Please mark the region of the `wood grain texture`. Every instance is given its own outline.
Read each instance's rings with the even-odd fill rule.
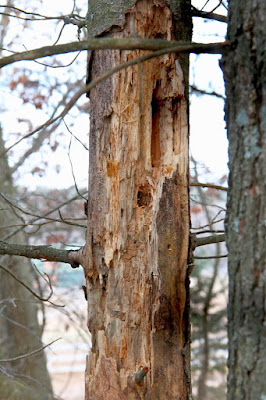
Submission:
[[[92,351],[89,357],[86,374],[86,399],[187,399],[190,393],[187,263],[189,243],[188,165],[188,127],[187,104],[184,73],[179,60],[173,53],[121,71],[91,91],[90,184],[88,207],[89,227],[87,233],[86,255],[90,266],[87,275],[88,301],[88,325],[92,335]],[[134,21],[136,33],[142,37],[171,39],[175,38],[173,15],[164,1],[142,1],[137,3],[133,11],[125,15],[126,23],[121,32],[108,32],[112,36],[125,37],[130,34],[130,18]],[[122,53],[112,50],[95,53],[92,65],[92,78],[109,68],[145,53],[144,51],[127,51]],[[135,374],[144,369],[147,373],[140,382],[136,382]]]

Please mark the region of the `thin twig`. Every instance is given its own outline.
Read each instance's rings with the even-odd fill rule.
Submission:
[[[31,356],[40,352],[62,338],[61,337],[57,339],[42,347],[38,349],[28,353],[15,357],[8,359],[1,359],[0,361],[1,363],[6,362],[10,362],[15,361],[26,358],[27,357]]]
[[[206,187],[215,189],[219,190],[228,191],[228,188],[227,188],[223,186],[207,183],[195,182],[190,182],[190,186],[201,187]]]
[[[70,164],[72,176],[74,183],[74,184],[77,194],[81,197],[86,201],[87,200],[84,196],[80,194],[77,184],[74,169],[73,164],[72,162],[70,153],[72,141],[72,134],[71,134],[69,143],[68,152],[68,157]],[[60,218],[62,219],[61,214],[60,214]],[[60,209],[59,212],[60,213]],[[63,120],[64,122],[64,119]]]
[[[40,296],[35,292],[27,285],[13,274],[12,272],[0,264],[0,268],[6,272],[10,275],[18,282],[24,287],[35,297],[41,301],[50,303],[51,304],[56,307],[65,307],[65,305],[58,305],[54,303],[49,300],[53,293],[51,283],[49,284],[51,291],[48,297],[47,298],[43,298]],[[7,253],[2,253],[3,254],[9,254]],[[0,249],[0,254],[1,254],[1,250]],[[1,246],[1,241],[0,244]]]
[[[63,117],[63,121],[66,127],[66,128],[71,135],[83,146],[86,151],[89,151],[88,147],[86,147],[86,145],[71,131],[66,122],[64,118]]]
[[[228,257],[228,254],[224,255],[216,256],[204,256],[202,257],[198,256],[194,256],[194,259],[208,259],[223,258]]]
[[[210,92],[208,92],[204,90],[200,89],[193,85],[190,85],[191,90],[195,92],[199,93],[203,95],[207,95],[212,96],[223,99],[224,101],[225,99],[226,98],[222,95],[214,91]]]
[[[220,22],[227,23],[227,17],[222,15],[211,12],[207,12],[199,10],[193,6],[192,7],[192,17],[199,17],[207,19],[215,20]]]
[[[39,220],[44,218],[61,208],[66,205],[79,198],[79,196],[75,196],[67,200],[59,205],[48,211],[43,215],[36,218],[27,223],[32,225]],[[19,228],[2,238],[3,241],[7,240],[25,228],[24,226]],[[86,194],[87,193],[87,189],[86,191],[82,192],[82,194]]]
[[[29,212],[25,210],[13,203],[4,195],[0,192],[0,196],[9,204],[13,211],[14,208],[18,209],[18,210],[27,215],[36,217],[40,219],[44,219],[48,221],[49,222],[44,222],[37,224],[36,224],[23,220],[23,224],[17,224],[6,226],[7,227],[2,226],[1,228],[2,230],[8,228],[18,226],[22,226],[24,227],[29,226],[33,226],[37,225],[39,226],[54,222],[65,223],[65,224],[80,227],[85,229],[88,227],[85,225],[81,224],[73,223],[65,219],[59,219],[48,217],[43,217],[31,212]],[[79,196],[85,199],[86,201],[86,199],[83,195],[78,192]],[[16,216],[20,218],[21,220],[21,217],[16,214]]]
[[[201,199],[200,201],[195,199],[196,198],[191,195],[190,196],[190,199],[194,202],[198,204],[200,204],[207,207],[215,207],[220,209],[220,211],[222,211],[226,212],[226,209],[223,207],[216,204],[213,204],[203,203]]]

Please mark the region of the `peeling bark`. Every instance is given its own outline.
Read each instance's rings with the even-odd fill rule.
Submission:
[[[85,255],[89,267],[86,272],[88,303],[88,325],[92,335],[92,349],[88,362],[86,374],[86,399],[148,399],[188,399],[190,393],[188,291],[187,269],[189,245],[188,162],[188,118],[186,93],[187,63],[171,53],[121,71],[91,91],[90,178],[88,208],[88,225]],[[176,39],[176,24],[173,13],[164,1],[148,1],[140,0],[125,16],[125,24],[122,29],[111,29],[108,34],[113,37],[126,37],[130,35],[130,25],[133,21],[136,33],[142,37]],[[91,69],[92,79],[109,68],[145,53],[145,51],[102,51],[94,55]],[[190,32],[189,27],[187,33],[188,41]]]

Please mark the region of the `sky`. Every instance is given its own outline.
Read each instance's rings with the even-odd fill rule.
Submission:
[[[73,170],[79,187],[86,187],[88,178],[88,151],[76,140],[69,133],[66,127],[62,122],[56,134],[52,136],[51,141],[47,141],[42,151],[31,156],[17,172],[17,184],[34,189],[40,186],[66,188],[74,185]],[[227,174],[227,142],[223,110],[224,104],[223,99],[212,96],[202,96],[192,92],[190,99],[190,150],[193,157],[200,163],[205,165],[211,172],[211,178],[213,182],[218,182],[221,177]],[[54,91],[49,105],[39,110],[30,102],[25,105],[22,98],[8,86],[11,78],[7,67],[0,77],[0,110],[2,114],[1,122],[4,130],[8,145],[14,142],[17,133],[26,134],[29,130],[29,123],[21,121],[29,116],[34,128],[44,122],[50,117],[52,106],[60,100],[59,95]],[[224,87],[222,74],[219,64],[219,55],[195,55],[191,55],[190,83],[200,89],[210,92],[214,91],[224,95]],[[63,24],[55,26],[47,22],[34,22],[35,34],[29,28],[16,32],[16,22],[12,20],[13,28],[9,28],[10,34],[18,37],[13,40],[11,36],[6,39],[13,51],[19,51],[51,44],[58,35]],[[49,69],[49,85],[42,81],[42,75],[43,67],[33,62],[22,62],[16,65],[20,68],[29,67],[33,70],[30,79],[38,81],[44,91],[46,86],[53,85],[56,79],[64,79],[69,82],[74,82],[76,78],[85,78],[86,53],[79,54],[77,68],[68,76],[69,70],[64,68],[56,69]],[[193,41],[198,42],[208,42],[223,41],[226,33],[226,24],[194,17]],[[88,147],[89,123],[89,114],[82,113],[75,107],[64,120],[73,133]],[[43,0],[41,12],[46,15],[55,15],[71,12],[73,1],[69,0],[59,1]],[[77,40],[77,30],[72,26],[67,26],[59,42],[64,42]],[[28,142],[24,141],[14,148],[11,165],[15,163],[28,146]],[[56,58],[66,63],[73,59],[73,53]],[[51,152],[49,147],[56,142],[60,143],[55,152]],[[33,172],[36,165],[45,167],[45,175],[42,171]],[[206,2],[199,0],[193,3],[199,8]],[[79,101],[80,107],[88,102],[85,97]],[[218,1],[210,1],[207,6],[212,7]],[[221,13],[225,10],[221,7],[214,12]],[[70,89],[65,85],[65,91]],[[82,0],[76,3],[81,4]]]

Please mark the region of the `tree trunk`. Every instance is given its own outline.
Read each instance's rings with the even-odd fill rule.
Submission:
[[[41,334],[41,329],[39,325],[37,316],[38,306],[38,300],[31,295],[20,283],[16,281],[5,271],[0,268],[0,302],[1,306],[0,315],[0,334],[1,340],[0,359],[7,358],[11,358],[31,352],[42,347]],[[47,400],[53,398],[51,385],[49,376],[47,372],[45,354],[40,351],[38,354],[8,363],[1,363],[0,365],[6,370],[7,374],[2,372],[0,379],[0,398],[16,400],[22,399],[35,400]],[[34,279],[34,272],[31,264],[27,259],[16,257],[0,256],[0,264],[7,268],[28,286],[32,286]],[[0,190],[7,196],[15,197],[17,193],[13,185],[11,173],[6,157],[2,156],[0,159]],[[9,225],[21,223],[21,221],[5,201],[0,198],[0,213],[1,237],[7,235],[12,228],[7,229]],[[21,231],[12,238],[16,243],[25,243],[27,240]],[[0,126],[0,148],[2,153],[4,147],[4,142],[2,138],[2,131]]]
[[[86,254],[89,267],[86,273],[88,300],[88,323],[92,336],[92,350],[89,357],[86,373],[86,400],[177,399],[188,399],[190,395],[190,373],[189,278],[187,274],[189,247],[188,152],[188,103],[187,96],[188,56],[179,58],[172,53],[123,70],[99,85],[91,92],[90,173]],[[92,32],[102,21],[106,21],[105,14],[113,16],[105,36],[126,37],[136,33],[141,37],[190,40],[191,28],[188,1],[175,2],[175,8],[160,0],[140,0],[134,6],[134,1],[100,2],[89,4]],[[144,54],[144,51],[103,51],[93,54],[91,65],[91,79],[118,64]]]
[[[262,275],[265,261],[265,227],[263,219],[265,215],[266,186],[265,143],[264,139],[265,129],[265,61],[264,57],[265,47],[265,17],[266,9],[264,0],[248,0],[244,2],[238,1],[230,1],[228,38],[231,42],[231,49],[223,58],[223,67],[226,86],[226,116],[229,144],[229,164],[230,170],[228,200],[228,210],[226,227],[229,256],[229,361],[228,400],[258,400],[264,398],[266,392],[264,372],[265,372],[265,336],[263,332],[263,327],[265,315],[264,294],[265,279]]]

